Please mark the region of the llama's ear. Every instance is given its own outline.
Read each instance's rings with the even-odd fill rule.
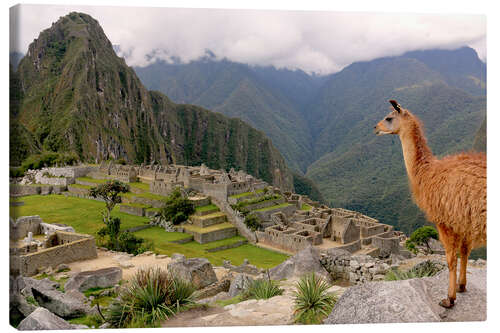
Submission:
[[[396,100],[389,100],[389,101],[395,110],[399,113],[401,113],[401,107]]]

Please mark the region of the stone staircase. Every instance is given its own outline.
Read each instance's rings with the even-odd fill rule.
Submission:
[[[201,244],[225,239],[233,237],[237,235],[237,229],[232,224],[228,222],[227,217],[215,204],[207,204],[206,201],[199,201],[206,204],[205,205],[200,205],[196,206],[196,211],[189,219],[191,224],[185,222],[182,226],[186,233],[193,235],[195,241]]]

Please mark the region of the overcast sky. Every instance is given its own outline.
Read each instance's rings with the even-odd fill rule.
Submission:
[[[120,46],[130,66],[144,66],[158,58],[167,60],[172,56],[178,57],[185,62],[196,59],[205,54],[206,50],[210,50],[219,58],[227,58],[233,61],[259,65],[271,65],[325,74],[336,72],[355,61],[363,61],[385,56],[399,55],[407,51],[436,48],[447,49],[469,46],[475,49],[482,60],[486,62],[486,16],[479,15],[347,13],[337,12],[197,9],[78,6],[22,5],[11,12],[11,31],[19,31],[16,44],[11,42],[10,49],[26,53],[28,45],[37,37],[40,31],[47,28],[60,17],[72,11],[84,12],[98,20],[111,42]],[[146,59],[156,49],[154,59]]]

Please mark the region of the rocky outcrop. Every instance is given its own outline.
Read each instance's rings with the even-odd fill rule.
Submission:
[[[463,321],[486,321],[486,269],[470,268],[467,274],[467,293],[457,293],[457,299],[454,307],[450,309],[444,309],[438,305],[439,301],[445,297],[448,286],[448,270],[444,270],[433,277],[394,281],[380,282],[371,282],[349,288],[340,298],[329,316],[323,323],[328,324],[392,323],[401,322],[405,323],[418,322]]]
[[[269,272],[271,279],[276,280],[287,279],[293,277],[300,277],[309,274],[313,272],[331,282],[331,276],[322,265],[320,261],[320,254],[313,246],[309,246],[296,254],[279,265],[269,270]]]
[[[181,278],[191,282],[197,289],[201,289],[210,285],[218,281],[215,273],[211,264],[207,259],[203,258],[194,258],[186,259],[179,256],[178,259],[168,264],[167,269]]]
[[[82,292],[91,288],[104,288],[111,287],[119,283],[122,278],[122,269],[119,267],[110,267],[106,268],[92,271],[87,271],[81,272],[76,274],[67,281],[65,285],[65,290],[77,290]]]
[[[73,329],[72,325],[61,318],[55,315],[46,309],[41,307],[37,307],[31,314],[21,321],[17,328],[20,330],[64,330]]]

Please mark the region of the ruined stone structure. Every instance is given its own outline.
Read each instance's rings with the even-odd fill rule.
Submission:
[[[112,179],[127,183],[133,182],[137,182],[137,172],[136,167],[129,165],[123,165],[115,164],[112,162],[101,162],[99,168],[95,171],[89,173],[90,176],[97,179]]]
[[[97,257],[97,252],[94,238],[89,235],[75,233],[71,227],[58,224],[54,225],[44,223],[39,216],[27,216],[18,218],[16,221],[10,220],[10,268],[11,274],[16,275],[20,274],[24,276],[29,276],[37,274],[41,268],[53,267],[54,268],[63,263],[68,263]],[[36,240],[32,237],[39,238]]]
[[[320,208],[314,208],[309,211],[297,211],[288,219],[285,214],[279,213],[273,214],[271,219],[274,223],[263,231],[256,231],[257,241],[294,253],[299,251],[310,245],[319,246],[323,248],[339,248],[354,252],[364,249],[366,254],[377,255],[382,251],[389,251],[389,253],[399,253],[400,245],[400,235],[394,233],[392,225],[383,224],[376,220],[360,213],[340,208],[328,208],[324,206]]]

